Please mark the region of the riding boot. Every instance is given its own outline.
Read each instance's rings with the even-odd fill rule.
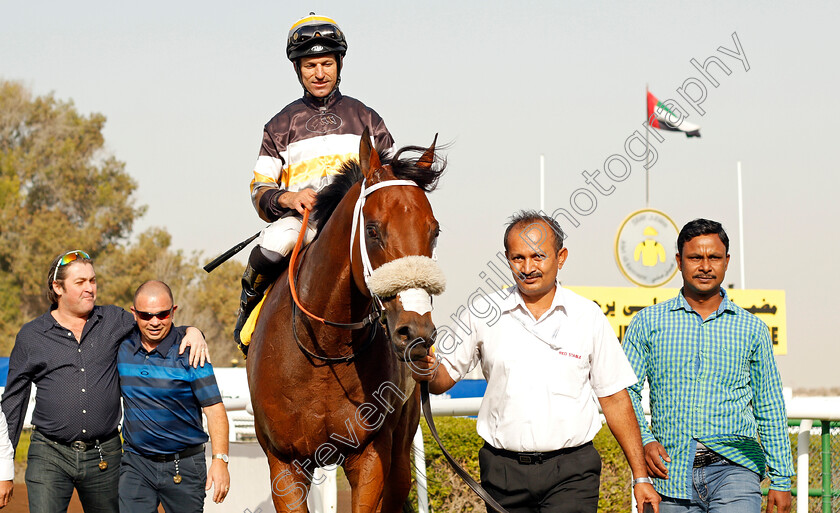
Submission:
[[[268,271],[261,273],[256,270],[249,261],[242,278],[242,291],[240,299],[240,306],[236,323],[234,330],[234,338],[243,355],[247,357],[248,345],[243,344],[240,337],[241,332],[250,314],[262,298],[266,290],[277,278],[288,265],[288,258],[284,258],[279,264],[270,267]]]

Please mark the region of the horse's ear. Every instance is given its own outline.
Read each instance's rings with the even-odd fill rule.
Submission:
[[[435,146],[438,135],[437,132],[431,145],[418,160],[416,166],[425,169],[430,169],[434,163],[435,157]]]
[[[378,154],[373,148],[370,138],[369,129],[365,128],[360,140],[359,159],[361,169],[363,174],[366,179],[370,180],[375,171],[382,167]]]

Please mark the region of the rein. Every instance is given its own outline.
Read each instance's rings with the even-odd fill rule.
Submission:
[[[421,399],[421,405],[424,417],[431,433],[441,450],[448,463],[459,477],[484,501],[488,507],[499,513],[508,513],[506,509],[502,506],[464,469],[459,465],[443,445],[435,426],[433,417],[430,406],[429,385],[426,381],[420,381]]]
[[[327,320],[308,311],[301,303],[298,297],[295,284],[296,269],[297,259],[301,250],[310,213],[310,209],[305,209],[302,221],[302,227],[291,255],[288,274],[290,291],[293,299],[293,310],[292,314],[294,338],[301,350],[309,356],[328,362],[349,362],[372,344],[378,331],[376,320],[382,317],[382,301],[376,294],[370,294],[374,299],[371,313],[361,321],[350,323],[340,323]],[[374,327],[370,332],[368,339],[359,350],[347,356],[341,357],[326,357],[318,355],[305,348],[300,341],[296,332],[296,314],[298,309],[310,318],[328,326],[346,330],[358,330],[372,325]],[[350,238],[350,259],[352,264],[353,244],[357,227],[364,225],[364,215],[362,210],[366,197],[377,190],[389,186],[418,186],[415,182],[408,180],[389,180],[378,183],[370,187],[366,187],[364,178],[361,183],[361,190],[354,208],[353,221]],[[372,272],[372,268],[366,248],[362,243],[363,237],[360,232],[359,245],[363,264],[364,276],[366,283]]]
[[[300,302],[296,291],[295,280],[297,258],[301,249],[310,212],[310,209],[305,209],[302,221],[302,228],[300,232],[291,256],[288,275],[291,294],[295,305],[310,318],[328,326],[348,330],[355,330],[360,329],[372,324],[380,315],[379,311],[375,310],[361,321],[353,323],[339,323],[327,320],[308,311]]]

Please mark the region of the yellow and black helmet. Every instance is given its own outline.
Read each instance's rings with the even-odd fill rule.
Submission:
[[[320,16],[310,13],[310,15],[303,18],[296,22],[289,31],[286,51],[288,59],[295,62],[302,57],[314,56],[328,54],[338,54],[343,57],[346,53],[347,43],[343,32],[334,20],[325,16]]]

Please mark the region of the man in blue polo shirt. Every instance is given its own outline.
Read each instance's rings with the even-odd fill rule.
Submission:
[[[228,470],[228,421],[211,365],[192,369],[186,357],[177,353],[182,335],[171,327],[176,308],[170,288],[161,281],[148,281],[136,290],[132,310],[138,327],[121,345],[118,356],[118,367],[125,412],[122,431],[125,442],[119,482],[120,513],[154,513],[161,503],[167,512],[187,513],[203,511],[205,492],[214,486],[213,498],[216,503],[222,502],[228,493],[230,480]],[[201,415],[202,409],[207,418],[213,459],[208,471],[204,456],[204,445],[209,438],[203,429]]]

